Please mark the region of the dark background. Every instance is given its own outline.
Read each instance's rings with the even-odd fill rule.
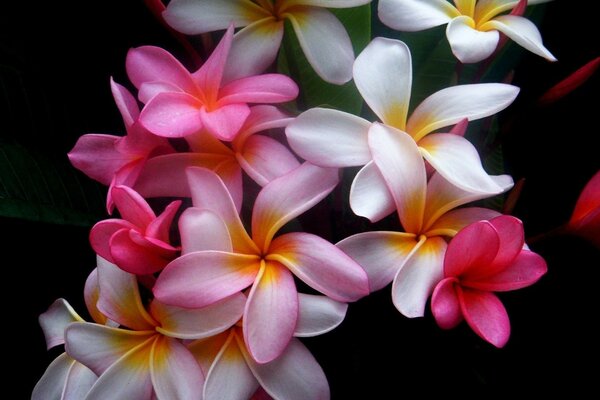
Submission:
[[[389,287],[350,306],[346,321],[336,330],[321,337],[304,340],[324,369],[329,379],[333,399],[400,398],[409,387],[419,394],[447,391],[454,394],[511,392],[521,387],[539,392],[563,386],[575,391],[592,386],[597,378],[597,366],[598,335],[594,327],[598,308],[599,250],[579,238],[562,236],[536,242],[531,247],[547,259],[550,271],[536,286],[501,295],[512,322],[512,338],[502,351],[482,341],[463,324],[453,331],[441,331],[430,316],[415,320],[404,319],[391,305]],[[0,111],[0,139],[14,141],[63,157],[81,134],[93,132],[123,134],[123,127],[109,90],[109,76],[125,84],[124,60],[128,48],[146,44],[163,46],[177,54],[182,49],[153,18],[140,0],[87,2],[69,0],[60,2],[9,2],[0,11],[0,67],[19,72],[34,112],[44,114],[41,118],[5,109]],[[524,221],[526,233],[530,237],[559,226],[568,219],[580,191],[598,168],[598,76],[558,103],[541,109],[534,101],[548,88],[591,59],[600,55],[595,17],[567,0],[550,2],[540,29],[546,45],[560,61],[553,64],[527,52],[515,73],[514,84],[522,88],[519,99],[502,117],[516,122],[504,140],[507,170],[516,180],[525,177],[526,184],[514,213]],[[85,316],[82,298],[83,284],[96,259],[86,239],[90,228],[50,224],[1,217],[0,221],[2,258],[4,355],[11,376],[19,377],[18,398],[27,398],[39,377],[59,351],[47,352],[37,318],[58,297],[66,298]],[[30,117],[40,122],[32,128],[27,122]]]

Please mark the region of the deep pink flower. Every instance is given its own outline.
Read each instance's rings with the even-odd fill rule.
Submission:
[[[570,220],[567,225],[567,228],[570,232],[590,240],[595,246],[600,247],[600,171],[598,171],[587,184],[584,188],[577,202]]]
[[[444,261],[444,279],[438,283],[433,293],[431,305],[433,314],[439,326],[444,329],[453,328],[464,319],[473,330],[482,338],[497,347],[503,347],[508,340],[510,333],[510,323],[506,310],[494,292],[515,290],[534,284],[547,270],[547,266],[543,258],[534,252],[524,249],[524,235],[521,221],[514,217],[503,215],[488,221],[475,222],[461,230],[448,245]]]

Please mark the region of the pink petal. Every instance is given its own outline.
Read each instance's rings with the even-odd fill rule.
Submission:
[[[202,92],[209,103],[215,102],[219,96],[219,90],[221,86],[221,82],[232,40],[234,30],[233,25],[231,22],[221,40],[212,52],[210,56],[205,62],[200,69],[192,74],[195,83]]]
[[[228,145],[224,143],[203,129],[195,134],[187,137],[185,139],[189,146],[191,151],[195,153],[201,153],[210,154],[215,156],[219,155],[224,156],[232,156],[232,151]],[[251,109],[251,114],[246,120],[245,125],[251,119],[252,113]]]
[[[84,173],[89,177],[107,186],[110,184],[116,171],[120,169],[130,161],[129,157],[118,152],[115,148],[116,143],[122,138],[117,136],[97,134],[88,134],[80,137],[74,147],[68,154],[69,159],[72,165]]]
[[[391,282],[398,271],[417,243],[416,239],[414,235],[400,232],[387,232],[379,231],[377,232],[365,232],[353,235],[337,243],[336,246],[352,258],[366,271],[369,281],[369,287],[371,292],[381,289],[386,286]]]
[[[260,185],[264,186],[273,180],[288,173],[301,165],[296,158],[287,147],[274,139],[261,135],[253,135],[247,139],[239,153],[238,161],[246,173],[256,182]]]
[[[165,243],[169,243],[169,238],[171,225],[181,205],[181,201],[177,200],[170,203],[158,217],[149,224],[146,230],[146,235],[152,238],[157,239]]]
[[[600,57],[596,57],[581,67],[557,84],[544,93],[538,100],[539,104],[546,105],[553,103],[561,99],[585,83],[593,75],[600,65]]]
[[[112,189],[117,186],[133,187],[144,166],[146,160],[144,157],[133,161],[127,164],[117,171],[116,172],[109,186],[106,203],[108,212],[112,215],[115,205],[112,196]]]
[[[377,222],[389,215],[396,210],[395,202],[386,182],[381,173],[373,161],[370,161],[357,173],[352,183],[350,191],[349,201],[352,211],[357,215],[367,218],[373,223]]]
[[[355,261],[334,245],[315,235],[304,233],[288,233],[274,239],[270,248],[270,253],[266,256],[268,260],[276,260],[288,267],[296,276],[313,288],[335,300],[345,302],[356,301],[369,293],[368,280],[366,273]]]
[[[510,322],[506,310],[496,295],[492,293],[477,290],[461,289],[458,294],[462,312],[466,321],[469,325],[480,337],[499,348],[503,347],[509,339],[510,333]]]
[[[299,311],[294,336],[299,337],[310,337],[320,335],[329,332],[341,324],[345,317],[348,306],[346,303],[336,301],[324,296],[298,293],[298,305]]]
[[[299,89],[295,82],[287,76],[280,74],[263,74],[234,80],[222,88],[219,94],[219,99],[218,104],[223,105],[235,103],[280,103],[294,100],[298,95]]]
[[[235,151],[238,151],[245,146],[245,141],[250,137],[256,133],[267,130],[286,127],[286,126],[295,119],[274,106],[268,105],[255,105],[250,108],[251,112],[245,122],[239,135],[232,144]]]
[[[126,221],[118,219],[107,219],[99,222],[93,226],[90,232],[90,243],[95,252],[106,260],[113,261],[110,249],[110,239],[115,233],[121,230],[130,231],[128,230],[136,228],[132,224]]]
[[[161,270],[173,259],[177,256],[178,250],[163,243],[159,247],[158,243],[154,243],[141,235],[136,231],[123,229],[117,232],[111,237],[110,244],[111,257],[115,264],[121,269],[130,273],[138,275],[147,275],[152,274]]]
[[[321,168],[305,162],[299,167],[285,175],[272,181],[261,190],[254,205],[252,219],[252,237],[254,241],[263,251],[267,251],[272,237],[283,225],[312,207],[326,197],[335,187],[339,181],[338,170],[330,168]]]
[[[61,298],[54,301],[47,311],[41,314],[38,319],[40,325],[43,331],[48,349],[64,343],[64,332],[66,328],[70,323],[79,321],[80,322],[84,321],[74,310],[66,300]]]
[[[190,308],[198,308],[206,306],[245,289],[252,284],[259,269],[259,259],[255,256],[213,251],[202,251],[187,254],[180,257],[171,262],[161,273],[153,289],[155,297],[160,301],[166,304]]]
[[[228,141],[232,141],[236,136],[238,134],[250,112],[249,108],[246,104],[240,103],[223,105],[213,110],[209,111],[204,108],[200,109],[200,114],[201,123],[208,132],[221,140]]]
[[[211,211],[194,207],[190,207],[184,211],[179,220],[179,229],[181,238],[182,254],[186,254],[197,251],[212,250],[231,252],[233,251],[229,234],[227,227],[223,221],[218,215]]]
[[[111,192],[112,197],[123,220],[127,221],[144,231],[149,224],[156,218],[154,212],[142,196],[129,187],[123,186],[117,186],[112,189]]]
[[[498,233],[491,223],[487,221],[480,221],[472,224],[459,231],[457,235],[451,240],[447,250],[444,262],[444,273],[445,277],[457,277],[461,279],[471,275],[477,276],[484,275],[491,263],[497,255],[500,244],[500,239]]]
[[[37,400],[60,399],[60,400],[81,399],[85,398],[88,392],[97,378],[95,374],[82,364],[77,362],[65,353],[62,353],[50,364],[36,385],[31,396],[31,400]]]
[[[522,222],[518,219],[514,217],[506,215],[502,215],[490,220],[490,222],[497,232],[500,241],[498,253],[492,264],[499,270],[500,270],[512,262],[521,252],[525,243],[524,231]]]
[[[225,160],[215,167],[214,171],[222,180],[230,194],[238,213],[241,211],[241,207],[244,196],[242,171],[240,166],[236,159],[233,158]]]
[[[139,107],[133,95],[124,87],[114,81],[111,76],[110,82],[112,93],[116,104],[120,112],[126,127],[129,129],[137,120],[139,113]]]
[[[582,222],[585,221],[587,222],[588,216],[593,215],[600,207],[600,172],[598,170],[585,186],[580,195],[575,206],[573,213],[570,219],[569,224],[572,229],[577,229],[582,227]]]
[[[475,28],[471,25],[473,21],[471,17],[465,15],[454,18],[450,21],[447,27],[446,32],[452,51],[461,63],[475,63],[483,60],[491,56],[498,46],[499,38],[499,33],[495,30],[484,31]]]
[[[157,95],[148,102],[140,114],[140,121],[143,126],[155,135],[171,138],[183,137],[198,132],[202,127],[202,121],[200,110],[203,105],[198,99],[186,93],[175,93],[165,92]]]
[[[142,103],[146,104],[156,96],[161,93],[170,93],[168,92],[179,93],[177,92],[185,93],[182,89],[175,85],[164,81],[153,81],[142,83],[139,89],[138,94],[138,98]]]
[[[458,296],[454,287],[457,282],[455,278],[446,278],[438,283],[433,292],[431,302],[431,307],[433,315],[438,325],[443,329],[451,329],[457,326],[463,319],[461,308]]]
[[[484,220],[488,220],[488,221],[501,215],[499,212],[489,209],[477,207],[468,207],[453,210],[446,213],[436,220],[434,224],[427,228],[426,237],[439,236],[454,237],[460,230],[473,223]]]

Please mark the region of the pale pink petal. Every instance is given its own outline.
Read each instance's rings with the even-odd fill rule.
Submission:
[[[61,400],[75,400],[84,399],[98,378],[91,370],[81,363],[75,362],[70,369],[65,384]]]
[[[498,83],[485,83],[454,86],[443,89],[426,98],[412,113],[407,124],[407,132],[417,141],[434,130],[456,124],[466,118],[471,121],[492,115],[504,109],[512,103],[519,92],[519,88],[511,85]]]
[[[280,74],[265,74],[261,75],[253,76],[238,79],[231,82],[225,86],[220,90],[218,104],[221,106],[234,103],[280,103],[293,100],[297,97],[299,89],[295,82],[287,76]]]
[[[194,133],[198,131],[202,128],[202,120],[200,115],[200,111],[202,104],[199,100],[186,93],[163,92],[152,98],[145,106],[140,115],[140,121],[143,126],[155,135],[171,138],[183,137]]]
[[[436,285],[440,282],[443,277],[443,270],[444,256],[447,246],[446,242],[441,237],[427,238],[405,261],[395,277],[392,286],[392,300],[397,309],[404,315],[410,318],[419,317],[423,317],[427,300],[432,293]]]
[[[266,69],[272,65],[276,58],[280,47],[284,32],[284,26],[283,21],[277,21],[274,17],[269,17],[258,20],[239,31],[235,34],[222,81],[226,83],[238,78],[256,75],[263,73]]]
[[[179,220],[179,229],[181,240],[182,254],[186,254],[197,251],[212,250],[231,252],[233,251],[229,234],[227,227],[223,221],[218,215],[211,211],[194,207],[189,207],[184,211]]]
[[[386,25],[396,30],[410,32],[424,30],[447,23],[459,14],[455,7],[449,2],[445,0],[380,0],[378,10],[379,19]]]
[[[460,303],[454,286],[457,282],[455,278],[446,278],[438,283],[433,292],[431,302],[431,307],[433,315],[438,325],[443,329],[451,329],[457,326],[463,319]]]
[[[204,400],[241,399],[248,399],[259,386],[258,382],[249,368],[239,347],[240,345],[245,346],[241,340],[239,345],[236,339],[236,334],[232,332],[218,354],[213,362],[207,375],[204,391]]]
[[[369,145],[374,161],[386,182],[395,201],[399,217],[405,231],[411,233],[419,233],[422,227],[426,193],[426,174],[424,161],[413,139],[405,133],[397,129],[380,124],[374,124],[369,131]]]
[[[490,195],[502,193],[503,188],[497,184],[491,176],[489,176],[483,168],[479,155],[475,147],[467,140],[460,136],[448,133],[437,133],[426,136],[417,143],[423,156],[437,171],[441,175],[452,184],[467,192],[480,193],[485,193]]]
[[[270,248],[270,253],[266,258],[279,261],[292,271],[296,276],[313,288],[335,300],[345,302],[356,301],[369,293],[369,287],[367,275],[360,265],[337,247],[316,235],[305,233],[288,233],[274,239]]]
[[[205,307],[196,309],[182,308],[163,304],[155,300],[151,304],[151,314],[160,322],[160,326],[155,329],[164,335],[182,339],[199,339],[215,335],[224,331],[240,320],[242,316],[246,302],[246,296],[241,293],[237,293],[231,296]]]
[[[98,222],[91,228],[89,240],[92,247],[97,254],[106,259],[113,262],[110,250],[110,239],[115,233],[121,230],[128,231],[137,227],[127,221],[118,219],[109,219]]]
[[[99,376],[103,374],[110,366],[131,350],[139,346],[144,346],[155,335],[155,331],[145,331],[143,332],[120,329],[91,323],[76,322],[69,325],[65,333],[65,347],[67,354],[88,367]]]
[[[301,47],[308,61],[319,76],[328,83],[343,84],[352,79],[352,64],[354,60],[354,54],[351,41],[343,25],[331,12],[322,8],[309,7],[294,9],[286,15],[293,27]]]
[[[32,393],[31,400],[76,400],[83,399],[97,378],[95,374],[82,364],[77,362],[65,353],[63,353],[52,361],[34,388]]]
[[[223,161],[215,167],[214,171],[221,179],[227,188],[234,203],[237,212],[240,212],[244,196],[243,185],[243,176],[241,167],[237,160],[232,157]]]
[[[244,313],[243,322],[244,340],[253,359],[262,364],[269,362],[280,356],[292,337],[295,329],[298,316],[298,296],[293,276],[285,267],[276,262],[268,261],[262,265],[250,292]]]
[[[351,208],[356,215],[367,218],[373,223],[377,222],[390,214],[396,210],[395,202],[386,182],[381,173],[373,161],[370,161],[357,173],[352,183],[350,190],[349,201]]]
[[[100,289],[98,279],[98,270],[96,267],[89,275],[85,282],[84,291],[84,298],[87,309],[94,322],[101,324],[107,324],[107,317],[98,310],[97,305],[100,293]]]
[[[171,262],[161,273],[153,289],[155,297],[160,301],[167,304],[190,308],[199,308],[213,303],[243,290],[252,284],[259,269],[259,259],[255,256],[213,251],[202,251],[187,254],[180,257]]]
[[[287,173],[300,166],[299,162],[290,150],[285,146],[276,140],[266,136],[260,135],[251,135],[245,142],[242,149],[237,154],[240,165],[251,178],[260,185],[264,186],[273,180]]]
[[[459,289],[458,293],[462,311],[464,317],[469,326],[482,338],[495,346],[500,348],[504,346],[508,340],[510,335],[510,322],[506,310],[496,295],[492,293],[477,290]]]
[[[133,48],[128,52],[126,60],[126,68],[128,76],[137,89],[145,82],[163,81],[173,85],[185,92],[192,93],[195,91],[194,83],[188,71],[175,57],[165,50],[161,48],[153,46],[141,46],[143,47]]]
[[[467,207],[453,210],[444,214],[439,218],[432,225],[427,227],[426,236],[439,236],[454,237],[460,230],[474,222],[485,220],[490,220],[501,215],[498,211],[479,207]]]
[[[205,108],[201,108],[199,114],[202,125],[209,133],[221,140],[228,141],[232,141],[239,132],[250,112],[248,105],[241,103],[236,104],[231,104],[223,105],[213,110],[209,111]]]
[[[173,221],[181,205],[181,201],[177,200],[172,202],[167,205],[162,213],[147,226],[145,234],[149,237],[162,241],[169,244],[170,229]]]
[[[368,146],[367,135],[371,123],[364,119],[338,110],[321,108],[312,108],[302,113],[287,126],[286,133],[289,144],[298,155],[313,164],[325,167],[343,167],[363,165],[371,161],[371,155]]]
[[[111,76],[110,82],[112,93],[116,104],[120,112],[126,127],[129,129],[137,120],[139,115],[139,107],[133,95],[124,87],[114,81]]]
[[[162,270],[170,261],[176,257],[179,251],[163,242],[157,241],[153,242],[136,231],[123,229],[113,234],[109,244],[112,261],[122,270],[132,274],[141,275],[148,275]]]
[[[204,339],[195,340],[187,344],[187,347],[194,356],[201,367],[204,375],[208,379],[208,374],[212,364],[230,336],[235,328],[233,328],[224,332]]]
[[[249,367],[260,384],[270,396],[276,399],[296,400],[319,399],[326,400],[330,398],[329,386],[324,372],[309,350],[297,338],[292,338],[288,346],[279,358],[267,364],[260,364],[254,361],[245,349],[241,348]]]
[[[201,398],[204,382],[204,376],[200,366],[187,348],[177,340],[162,336],[155,341],[151,351],[151,358],[150,369],[152,384],[157,398],[178,400],[197,399]]]
[[[320,335],[329,332],[341,324],[345,317],[348,306],[346,303],[336,301],[324,296],[298,293],[299,309],[297,324],[294,332],[294,336],[299,337],[310,337]]]
[[[475,63],[484,60],[493,54],[498,45],[500,34],[495,30],[484,31],[476,29],[473,25],[473,19],[468,16],[460,16],[451,20],[447,26],[446,33],[449,42],[453,53],[461,63]]]
[[[451,240],[447,250],[444,262],[444,275],[447,277],[457,277],[462,279],[463,275],[466,280],[468,276],[480,276],[485,274],[486,269],[494,259],[499,250],[500,240],[499,236],[495,228],[487,221],[480,221],[472,224],[459,231],[457,235]]]
[[[117,136],[98,134],[87,134],[80,137],[72,150],[68,153],[68,157],[72,165],[84,173],[89,177],[107,186],[110,184],[116,171],[120,169],[130,161],[129,157],[118,152],[115,147],[116,143],[122,138]]]
[[[188,168],[186,171],[190,189],[192,195],[193,205],[198,208],[210,210],[219,216],[227,226],[231,239],[233,248],[236,252],[240,252],[248,254],[256,254],[258,250],[253,242],[248,235],[241,221],[235,204],[227,188],[221,179],[212,171],[202,168]]]
[[[192,76],[198,88],[201,90],[204,97],[209,104],[214,104],[219,96],[219,90],[221,86],[221,82],[228,55],[232,42],[234,29],[232,24],[230,24],[220,41],[206,60],[200,69],[193,73]]]
[[[464,119],[458,122],[448,133],[456,135],[463,137],[465,136],[468,126],[468,122],[469,122],[467,118],[464,118]]]
[[[275,106],[269,105],[256,105],[251,107],[251,112],[244,124],[240,133],[236,139],[232,144],[233,150],[238,151],[245,145],[245,141],[254,134],[259,132],[277,128],[284,128],[295,119]]]
[[[483,25],[482,29],[496,29],[504,34],[526,49],[550,61],[556,61],[556,59],[549,50],[544,47],[540,33],[536,26],[532,22],[525,18],[513,15],[501,15]]]
[[[157,324],[154,320],[146,311],[142,303],[136,276],[120,269],[116,266],[97,256],[98,264],[98,278],[100,291],[100,295],[97,304],[98,309],[109,318],[129,328],[137,330],[153,330]]]
[[[132,189],[125,186],[118,186],[111,189],[111,194],[117,208],[123,219],[144,230],[156,217],[154,212],[143,197]]]
[[[312,207],[325,198],[335,187],[339,181],[338,170],[333,168],[321,168],[308,163],[304,163],[293,171],[272,181],[261,190],[254,204],[252,219],[252,237],[254,241],[263,251],[267,251],[272,237],[283,225]]]
[[[401,130],[405,129],[408,110],[411,93],[412,79],[412,68],[410,51],[404,43],[398,40],[377,37],[360,53],[355,62],[353,68],[354,81],[362,96],[371,109],[375,112],[382,122]]]
[[[43,313],[39,316],[38,321],[43,331],[48,349],[64,343],[64,331],[69,324],[73,322],[83,322],[84,320],[80,317],[66,300],[59,298],[53,302],[46,312]]]
[[[336,246],[352,258],[366,271],[369,281],[369,287],[371,292],[381,289],[386,286],[391,282],[398,271],[417,243],[416,239],[414,235],[400,232],[381,232],[365,232],[353,235],[337,243]]]
[[[172,0],[163,14],[164,19],[170,26],[179,31],[186,34],[193,35],[224,29],[233,23],[235,27],[239,27],[247,25],[261,18],[269,17],[269,13],[258,5],[248,0],[219,1],[209,0]]]

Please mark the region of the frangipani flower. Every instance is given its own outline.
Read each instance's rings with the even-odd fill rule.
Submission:
[[[338,84],[343,84],[352,78],[351,67],[354,57],[352,44],[344,27],[336,17],[324,8],[348,8],[368,4],[372,0],[253,0],[174,0],[169,3],[166,11],[163,15],[168,24],[177,30],[187,34],[199,34],[227,28],[232,23],[237,27],[245,27],[235,35],[230,57],[231,64],[226,70],[226,76],[230,79],[261,73],[274,62],[281,44],[284,31],[284,20],[289,20],[307,59],[319,76],[327,82]]]
[[[109,187],[107,199],[107,207],[110,213],[113,207],[111,188],[118,185],[133,186],[148,159],[156,155],[172,153],[174,150],[165,138],[161,138],[148,132],[138,121],[139,113],[139,108],[135,99],[128,90],[111,80],[111,87],[113,95],[126,127],[127,135],[123,137],[101,134],[88,134],[80,137],[73,149],[68,153],[69,159],[74,166],[90,177]]]
[[[125,271],[140,275],[149,275],[162,269],[173,259],[177,256],[179,249],[169,244],[169,233],[171,224],[181,203],[179,200],[171,202],[158,217],[144,199],[132,189],[125,186],[117,186],[112,189],[111,195],[123,219],[109,219],[101,221],[94,225],[90,233],[90,243],[98,255],[111,262],[116,264]]]
[[[581,193],[567,226],[568,231],[590,240],[595,246],[600,247],[600,171],[598,171],[586,185]]]
[[[193,356],[179,339],[197,339],[209,337],[224,331],[237,322],[241,316],[245,302],[245,296],[239,293],[203,309],[183,309],[162,304],[153,300],[147,312],[142,304],[137,283],[136,277],[99,258],[98,271],[100,293],[97,305],[99,310],[109,318],[124,327],[118,328],[90,323],[76,322],[69,325],[65,332],[66,351],[72,357],[87,366],[99,376],[89,393],[88,398],[99,398],[149,400],[154,398],[175,399],[200,398],[203,388],[204,376],[200,367]]]
[[[203,235],[213,242],[211,246],[200,245],[200,251],[187,252],[169,264],[160,275],[153,290],[156,298],[165,303],[185,307],[202,307],[245,289],[251,285],[243,319],[244,340],[249,351],[257,362],[266,363],[278,357],[290,341],[298,319],[298,295],[293,276],[295,275],[314,289],[337,301],[346,302],[354,301],[368,294],[367,276],[358,264],[332,244],[317,236],[307,233],[289,233],[273,238],[278,230],[288,222],[312,207],[327,196],[338,183],[338,170],[317,167],[306,163],[289,173],[270,182],[259,193],[253,208],[251,237],[245,230],[226,187],[216,174],[209,170],[200,168],[187,169],[194,207],[179,226],[184,249],[188,240]]]
[[[555,57],[544,47],[540,33],[534,24],[522,16],[512,14],[508,15],[501,15],[520,5],[535,4],[546,2],[550,0],[454,0],[454,6],[450,1],[442,0],[380,0],[378,12],[379,18],[384,24],[394,29],[402,31],[419,31],[448,23],[446,34],[454,55],[463,63],[473,63],[483,60],[491,55],[498,46],[501,32],[526,49],[551,61],[556,61]]]
[[[417,146],[409,135],[386,125],[375,123],[369,131],[369,144],[375,165],[379,169],[395,201],[399,218],[405,232],[380,231],[359,233],[339,242],[337,246],[359,263],[368,272],[370,291],[379,290],[392,282],[392,300],[397,309],[407,317],[423,317],[427,299],[435,286],[443,277],[442,270],[447,238],[454,236],[460,229],[472,222],[497,216],[497,212],[481,208],[471,208],[453,209],[463,204],[486,197],[461,190],[451,184],[436,172],[427,183],[425,166]],[[512,186],[512,178],[505,176],[495,178],[496,183],[506,190]]]
[[[204,389],[204,400],[218,400],[222,399],[241,400],[249,399],[260,387],[274,399],[297,400],[325,400],[330,398],[328,382],[322,369],[306,347],[296,337],[292,339],[279,357],[266,364],[259,364],[252,357],[247,349],[241,327],[237,326],[217,336],[192,342],[188,347],[206,372],[206,379]],[[319,335],[333,329],[341,323],[345,315],[347,305],[322,296],[299,294],[299,318],[295,329],[294,336],[306,337]]]
[[[473,330],[482,338],[497,347],[503,347],[508,340],[510,333],[510,324],[506,310],[494,292],[509,291],[529,286],[539,280],[547,271],[547,265],[541,256],[524,248],[524,236],[521,221],[511,216],[500,216],[489,221],[476,222],[462,229],[449,243],[444,260],[444,278],[436,287],[433,293],[431,305],[433,314],[439,326],[445,329],[453,328],[464,319]]]
[[[485,196],[501,193],[505,188],[484,171],[478,154],[473,145],[460,135],[434,132],[467,119],[474,120],[492,115],[510,105],[520,90],[516,87],[505,84],[483,84],[463,85],[446,88],[428,97],[408,116],[412,79],[411,57],[408,47],[401,41],[376,37],[363,51],[354,62],[354,80],[365,101],[386,126],[405,132],[416,142],[423,157],[448,181],[462,190]],[[373,223],[394,211],[394,201],[374,163],[368,137],[373,125],[365,119],[340,111],[321,108],[313,108],[303,113],[287,126],[286,132],[290,145],[301,157],[314,164],[325,167],[335,167],[364,166],[357,174],[351,187],[350,204],[355,214],[369,218]]]
[[[229,27],[221,41],[200,69],[192,74],[168,52],[158,47],[144,46],[130,50],[126,59],[127,72],[132,82],[139,90],[138,98],[146,104],[140,115],[140,121],[149,131],[159,136],[172,138],[188,136],[204,129],[218,139],[230,141],[235,138],[250,112],[248,103],[279,103],[293,100],[298,95],[298,87],[289,77],[279,74],[267,74],[247,77],[228,82],[223,80],[223,73],[226,63],[232,63],[228,56],[233,36],[233,28]]]

